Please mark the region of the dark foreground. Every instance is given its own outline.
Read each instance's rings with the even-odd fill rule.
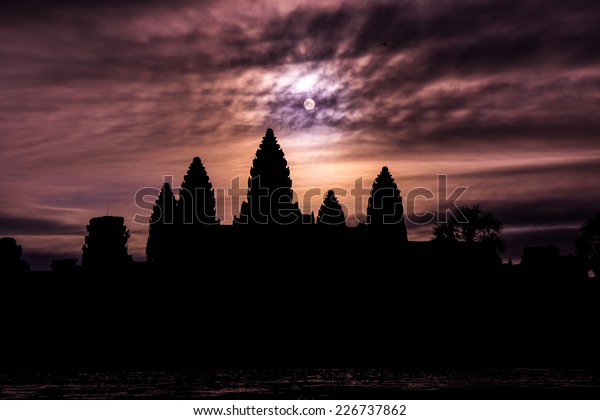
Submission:
[[[486,280],[457,283],[448,280],[411,285],[380,278],[363,278],[358,282],[340,276],[326,283],[320,278],[293,278],[282,275],[280,281],[231,278],[205,278],[202,282],[186,278],[173,278],[162,281],[140,278],[125,282],[114,279],[34,279],[12,284],[4,283],[1,293],[2,345],[0,372],[75,371],[148,371],[231,368],[344,367],[469,366],[505,366],[589,368],[600,365],[597,330],[600,323],[598,290],[594,284],[571,286],[543,284],[526,287]]]
[[[592,370],[552,369],[410,369],[311,369],[178,371],[156,372],[113,372],[0,375],[0,395],[7,399],[227,399],[458,399],[600,399],[600,371]]]
[[[2,332],[0,371],[3,395],[10,397],[105,398],[455,398],[600,398],[597,368],[600,360],[597,333],[600,317],[600,289],[593,280],[570,274],[569,266],[543,265],[541,269],[507,269],[475,252],[464,253],[417,243],[399,252],[376,241],[369,244],[369,252],[348,253],[348,247],[324,255],[300,244],[291,251],[266,241],[250,257],[233,247],[222,265],[216,255],[187,260],[188,265],[136,266],[125,272],[32,273],[21,279],[4,280],[0,285]],[[529,369],[483,369],[479,367],[525,367]],[[415,369],[419,366],[434,366],[438,369]],[[380,366],[387,369],[362,369]]]

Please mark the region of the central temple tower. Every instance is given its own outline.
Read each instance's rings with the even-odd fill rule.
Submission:
[[[302,224],[302,216],[297,203],[293,203],[292,181],[290,177],[290,171],[283,151],[277,141],[272,129],[268,128],[256,153],[250,172],[250,176],[248,180],[248,187],[247,200],[242,203],[239,217],[234,220],[237,224],[254,225],[285,226]]]

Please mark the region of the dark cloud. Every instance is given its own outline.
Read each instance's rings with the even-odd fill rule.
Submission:
[[[276,93],[277,100],[270,103],[273,114],[285,110],[292,128],[307,128],[316,124],[355,129],[371,124],[387,130],[395,127],[401,136],[419,139],[472,143],[483,138],[510,143],[517,138],[521,142],[595,140],[600,132],[596,117],[598,77],[582,76],[577,69],[597,64],[600,57],[597,40],[600,33],[592,16],[600,17],[600,9],[584,1],[571,4],[497,0],[490,2],[469,1],[437,4],[435,8],[417,7],[415,2],[375,4],[370,7],[314,11],[311,19],[304,10],[300,20],[295,14],[274,25],[282,29],[277,36],[295,43],[299,36],[310,21],[327,21],[315,39],[308,38],[309,50],[319,51],[329,38],[337,50],[328,49],[325,55],[316,54],[314,60],[335,62],[339,69],[326,80],[340,87],[336,90],[317,88],[312,94],[335,108],[338,102],[346,106],[331,114],[301,115],[294,109],[287,109],[286,104],[298,102],[293,91],[283,90]],[[258,54],[245,64],[284,63],[294,48],[284,44],[265,50],[269,57]],[[339,39],[348,21],[362,29],[351,34],[345,34],[352,47],[346,49]],[[244,42],[251,43],[274,38],[268,28],[262,35]],[[344,59],[363,59],[363,66],[346,65]],[[450,87],[456,79],[463,82],[472,81],[471,85]],[[362,110],[355,118],[343,112],[347,109]],[[450,77],[446,85],[423,92],[438,83],[442,84]],[[566,16],[577,21],[577,25],[568,24]],[[404,59],[397,61],[397,54],[404,54]],[[292,53],[292,61],[302,61]],[[379,48],[381,41],[389,46]]]
[[[85,232],[85,227],[73,225],[55,220],[42,218],[10,216],[0,216],[0,236],[23,235],[71,235],[82,236]]]
[[[600,206],[595,202],[591,202],[584,197],[575,197],[571,199],[567,197],[549,197],[542,199],[522,200],[518,203],[486,202],[486,206],[492,210],[508,226],[516,227],[531,226],[545,226],[549,227],[556,226],[581,226],[585,221],[595,214],[600,213]]]
[[[187,3],[193,3],[189,0],[172,0],[167,4],[160,0],[127,0],[126,2],[119,0],[88,0],[84,2],[76,0],[58,0],[54,1],[34,0],[22,0],[17,2],[7,1],[0,2],[0,22],[9,24],[16,23],[21,20],[36,20],[52,18],[59,14],[64,14],[65,12],[81,14],[96,13],[100,11],[110,11],[124,13],[138,13],[148,9],[160,7],[165,8],[179,7]],[[204,4],[213,2],[209,0],[195,0],[195,4]]]
[[[497,179],[503,177],[526,177],[537,176],[546,177],[550,185],[553,179],[555,180],[560,177],[579,177],[582,184],[590,180],[598,177],[598,168],[600,168],[600,158],[595,159],[591,158],[570,162],[565,162],[538,164],[534,164],[519,166],[513,166],[501,168],[485,169],[479,169],[475,171],[463,173],[459,172],[455,172],[453,176],[482,178],[489,179]],[[577,190],[570,190],[571,194],[577,193],[577,195],[588,195],[591,191],[582,188],[578,193]]]
[[[417,13],[413,2],[400,1],[389,4],[374,4],[368,11],[358,7],[354,12],[359,16],[364,16],[360,30],[356,32],[356,36],[353,42],[353,48],[350,52],[355,55],[370,54],[380,47],[382,43],[386,44],[385,48],[389,48],[393,51],[403,50],[416,45],[423,39],[423,26]]]

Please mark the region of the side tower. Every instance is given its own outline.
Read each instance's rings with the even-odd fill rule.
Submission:
[[[216,201],[213,187],[205,167],[200,158],[197,155],[192,161],[181,185],[178,204],[178,218],[177,222],[184,225],[191,225],[197,228],[199,227],[217,225],[220,223],[216,216]]]
[[[114,270],[124,268],[131,263],[131,256],[128,255],[127,243],[129,236],[129,231],[124,224],[124,217],[108,216],[103,216],[90,219],[90,223],[86,226],[87,232],[83,248],[82,263],[82,268],[100,271]]]
[[[407,232],[404,220],[404,212],[402,200],[399,189],[387,167],[385,165],[375,180],[373,184],[368,202],[367,213],[367,226],[370,233],[378,235],[383,233],[387,236],[391,236],[401,242],[408,242]]]

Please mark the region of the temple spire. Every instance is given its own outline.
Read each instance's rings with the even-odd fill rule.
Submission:
[[[371,233],[380,233],[393,234],[399,241],[407,242],[407,232],[404,220],[404,212],[402,200],[398,187],[387,166],[384,166],[379,174],[376,178],[373,184],[368,202],[367,213],[367,224]]]
[[[250,171],[250,176],[248,180],[248,187],[247,202],[242,203],[240,217],[235,220],[239,223],[246,224],[286,225],[299,223],[301,216],[297,203],[292,203],[293,198],[292,181],[290,177],[290,171],[284,153],[279,144],[272,128],[267,128],[261,143],[258,148]]]

